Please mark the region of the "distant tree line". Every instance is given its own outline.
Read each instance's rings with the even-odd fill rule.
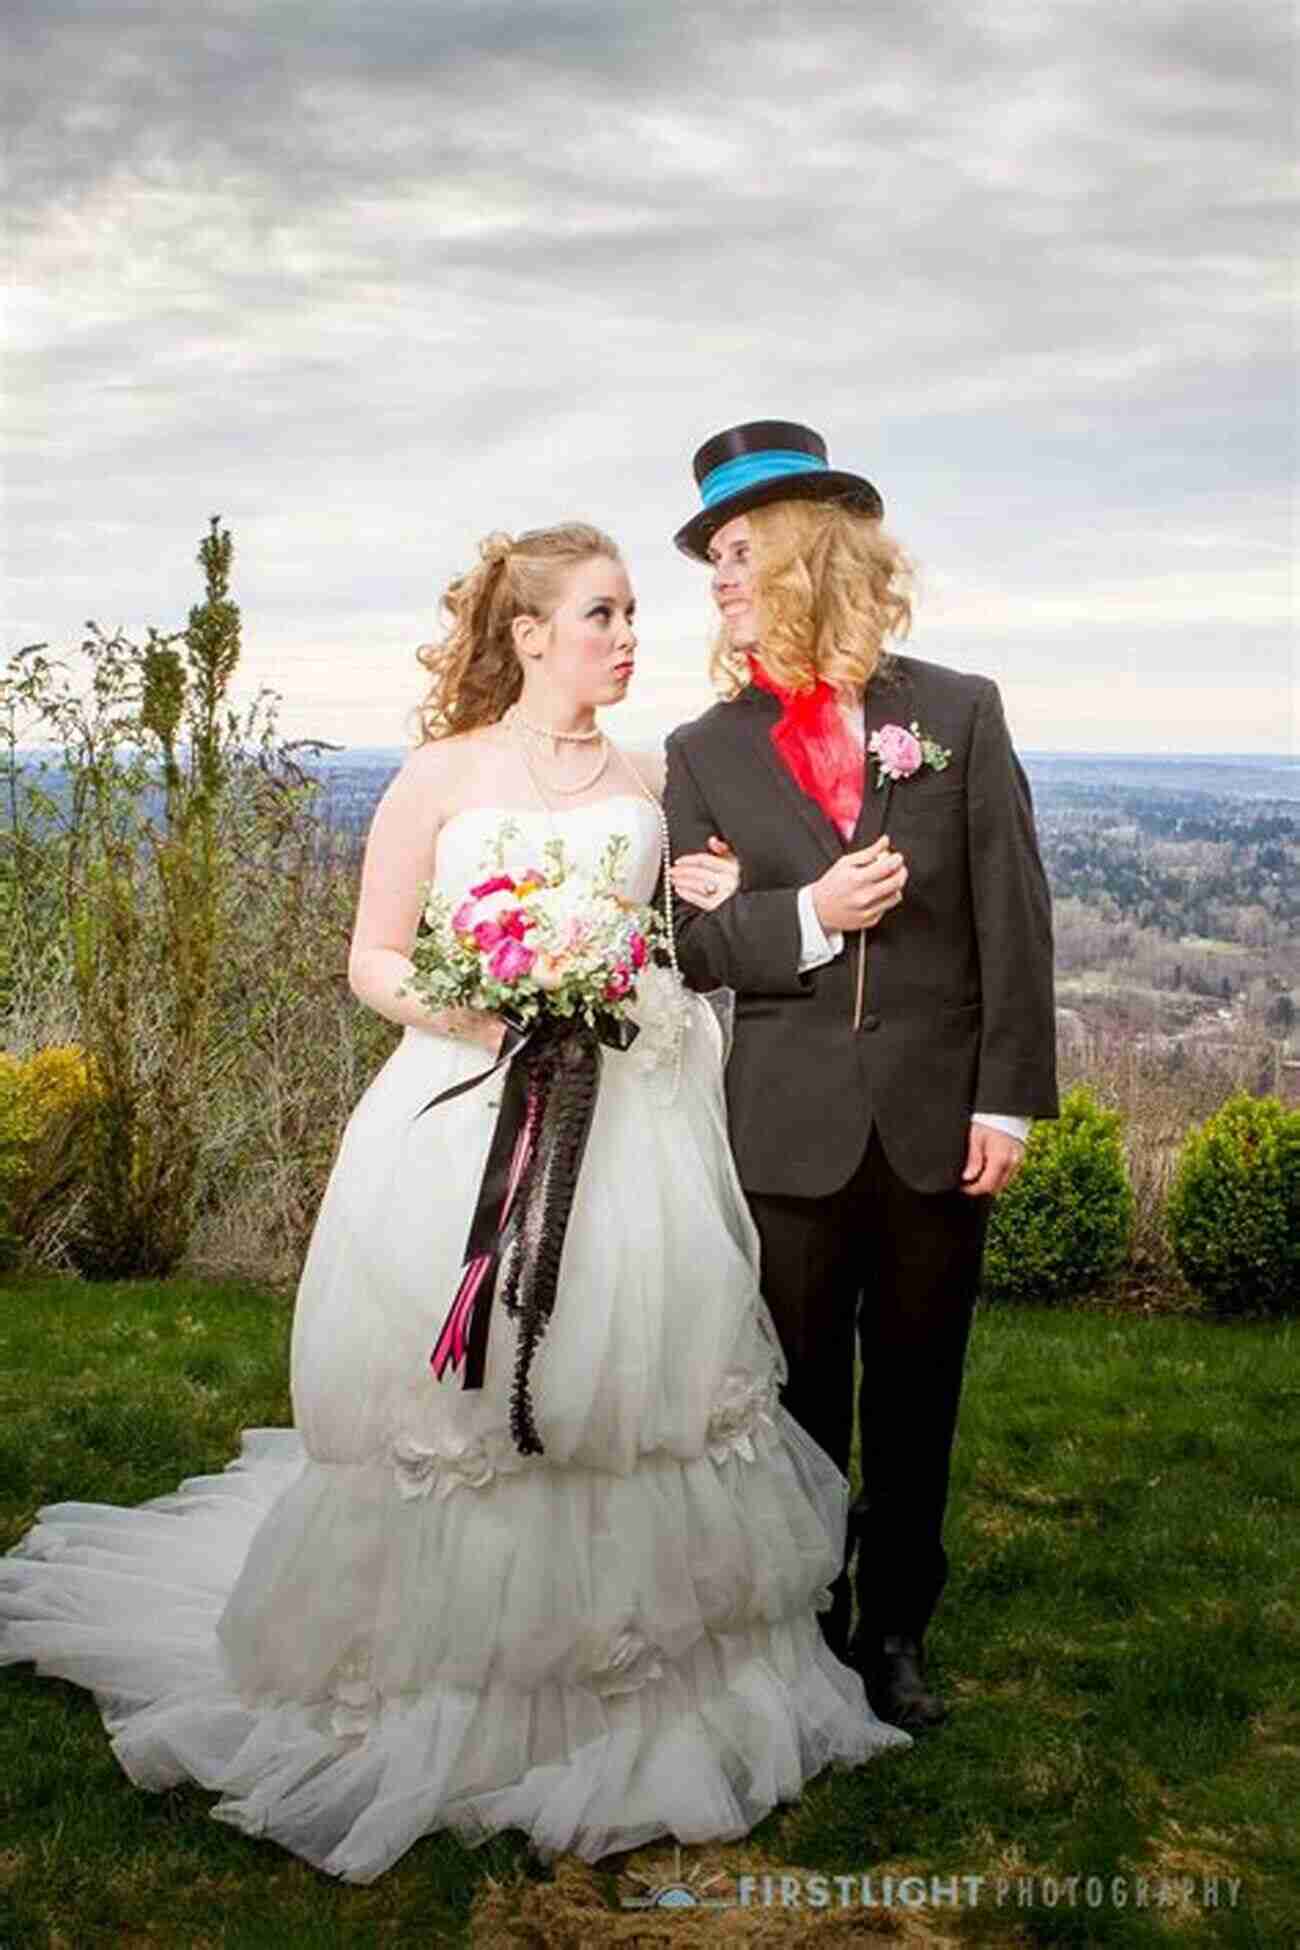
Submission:
[[[1130,921],[1165,936],[1211,938],[1257,948],[1280,946],[1294,938],[1300,918],[1300,820],[1278,813],[1263,814],[1247,803],[1221,800],[1212,832],[1200,817],[1194,821],[1164,809],[1146,814],[1141,822],[1119,807],[1109,824],[1095,813],[1084,818],[1053,812],[1040,816],[1040,834],[1045,864],[1055,897],[1087,902],[1111,921]]]

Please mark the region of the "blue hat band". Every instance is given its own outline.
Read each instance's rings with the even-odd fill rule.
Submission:
[[[711,471],[700,484],[703,507],[707,509],[743,489],[781,476],[827,471],[827,462],[807,452],[774,449],[758,451],[735,457]]]

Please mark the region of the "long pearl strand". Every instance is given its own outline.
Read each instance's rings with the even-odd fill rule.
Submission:
[[[632,778],[639,793],[654,809],[660,829],[662,874],[667,951],[674,986],[673,1097],[677,1094],[681,1078],[685,1029],[685,993],[678,961],[672,886],[671,881],[671,844],[667,818],[663,805],[622,750],[606,737],[599,777],[613,752]],[[534,770],[524,742],[519,740],[520,755],[541,808],[551,822],[553,834],[558,838],[551,806],[547,802],[540,780]],[[513,707],[502,722],[517,722]]]
[[[662,874],[665,893],[665,918],[669,959],[675,980],[680,984],[681,979],[677,958],[672,888],[670,875],[671,861],[670,836],[666,814],[661,802],[651,790],[637,769],[619,747],[611,746],[613,750],[635,782],[639,791],[649,802],[655,811],[660,828],[661,842]]]
[[[654,808],[660,828],[662,876],[668,957],[673,980],[673,1003],[674,1017],[672,1055],[672,1098],[676,1098],[681,1082],[687,1006],[677,955],[671,869],[671,847],[667,817],[662,803],[651,790],[637,769],[618,747],[612,747],[642,794]]]

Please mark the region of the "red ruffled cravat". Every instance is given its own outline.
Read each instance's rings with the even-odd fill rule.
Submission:
[[[833,686],[820,678],[811,691],[799,693],[780,687],[755,656],[749,658],[752,681],[778,698],[783,713],[771,732],[772,744],[802,791],[815,801],[847,842],[855,829],[862,804],[865,764],[863,751],[843,719]]]

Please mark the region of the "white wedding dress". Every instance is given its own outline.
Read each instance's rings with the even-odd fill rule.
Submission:
[[[0,1664],[23,1660],[94,1691],[121,1767],[143,1789],[192,1780],[221,1794],[211,1813],[354,1883],[373,1881],[424,1833],[447,1827],[469,1844],[517,1827],[544,1858],[568,1849],[589,1860],[669,1834],[685,1842],[737,1838],[830,1762],[848,1767],[909,1738],[870,1712],[860,1679],[825,1648],[815,1613],[843,1556],[847,1483],[777,1402],[783,1359],[756,1281],[757,1245],[726,1139],[719,1021],[704,1000],[689,996],[679,1080],[671,1058],[672,978],[653,970],[637,1003],[643,1032],[627,1052],[603,1051],[600,1091],[564,1247],[558,1298],[533,1362],[530,1397],[544,1455],[521,1457],[507,1426],[514,1320],[494,1305],[482,1391],[432,1375],[428,1354],[457,1286],[468,1224],[495,1119],[499,1076],[416,1119],[436,1092],[487,1067],[483,1049],[409,1027],[348,1121],[301,1275],[291,1347],[294,1428],[246,1430],[236,1459],[136,1508],[70,1501],[49,1506],[0,1567]],[[506,864],[522,867],[558,829],[573,860],[592,865],[614,830],[628,838],[626,892],[645,901],[657,878],[660,833],[654,807],[627,794],[558,813],[518,812]],[[439,836],[436,883],[457,895],[476,878],[505,813],[481,808],[453,816]]]

